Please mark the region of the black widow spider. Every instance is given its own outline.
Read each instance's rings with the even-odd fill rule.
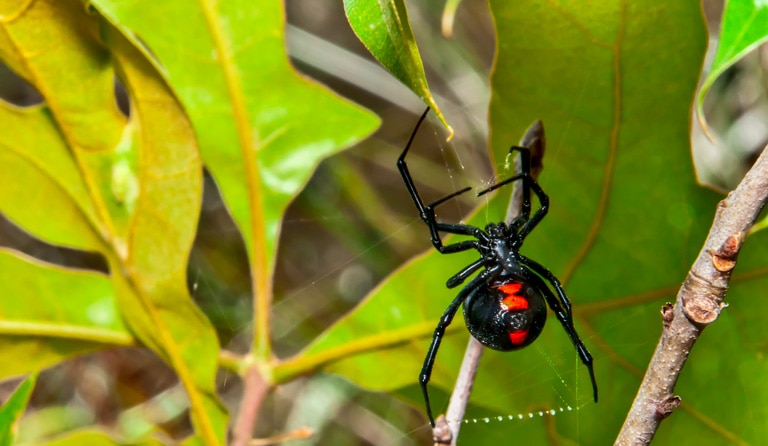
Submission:
[[[517,180],[523,180],[521,214],[510,223],[490,223],[484,229],[464,224],[445,223],[436,219],[435,208],[450,199],[469,191],[470,186],[425,205],[419,195],[408,169],[405,159],[420,125],[429,111],[429,107],[418,121],[397,163],[398,169],[423,221],[430,229],[432,245],[443,255],[474,249],[482,256],[448,279],[446,285],[450,289],[461,285],[469,276],[482,269],[456,296],[442,315],[436,328],[420,374],[420,383],[430,424],[435,425],[431,409],[427,387],[440,344],[460,305],[464,303],[464,316],[466,325],[471,334],[485,346],[502,351],[512,351],[528,346],[539,336],[545,324],[547,313],[545,302],[555,314],[575,347],[580,358],[589,371],[595,403],[599,397],[593,367],[593,359],[574,328],[570,302],[558,280],[546,267],[518,253],[525,239],[548,212],[549,198],[531,175],[531,156],[528,148],[513,146],[509,152],[520,151],[522,172],[480,191],[480,196]],[[471,236],[475,239],[444,245],[439,232]],[[530,190],[535,192],[541,207],[531,216]],[[545,279],[554,289],[557,297],[546,284]]]

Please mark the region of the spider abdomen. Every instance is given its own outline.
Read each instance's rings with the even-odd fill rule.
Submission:
[[[545,302],[540,292],[529,283],[506,280],[479,287],[470,294],[464,303],[464,316],[466,324],[471,334],[480,342],[487,347],[502,351],[509,351],[522,348],[532,343],[540,334],[546,321],[547,312]]]

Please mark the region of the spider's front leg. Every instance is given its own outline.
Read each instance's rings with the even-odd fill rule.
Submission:
[[[461,194],[468,192],[471,188],[467,187],[426,205],[421,198],[408,168],[406,160],[407,155],[417,131],[429,111],[427,108],[417,123],[406,145],[397,162],[398,169],[411,197],[419,212],[420,217],[429,228],[432,244],[440,253],[447,254],[478,248],[478,241],[470,240],[448,245],[444,244],[440,236],[440,232],[473,236],[479,239],[484,239],[484,232],[478,228],[462,224],[450,224],[437,221],[434,209],[441,204]]]
[[[435,207],[451,199],[472,189],[468,187],[448,195],[425,206],[422,216],[422,220],[428,225],[433,246],[442,254],[448,254],[473,249],[478,249],[480,242],[487,242],[487,236],[484,231],[476,227],[463,224],[444,223],[436,220]],[[451,234],[474,236],[478,240],[467,240],[448,245],[444,244],[440,236],[439,232],[445,232]]]
[[[446,285],[447,288],[451,289],[461,284],[470,276],[475,272],[484,266],[485,262],[485,258],[481,258],[466,267],[447,280]]]
[[[522,225],[530,219],[531,211],[530,187],[529,182],[524,180],[523,183],[521,205],[521,210],[516,220],[520,221]],[[520,152],[521,168],[520,166],[521,174],[533,178],[531,174],[531,150],[525,147],[512,146],[509,151],[510,156],[516,151]]]
[[[492,185],[476,194],[481,196],[504,186],[518,180],[522,180],[523,184],[522,193],[521,210],[519,215],[510,226],[516,229],[520,228],[518,234],[521,241],[525,239],[530,233],[547,214],[549,206],[549,198],[538,183],[533,177],[531,173],[532,166],[531,153],[530,148],[515,146],[510,147],[510,154],[515,151],[519,151],[521,156],[521,173]],[[530,193],[531,189],[535,193],[540,203],[540,207],[531,218],[531,213],[532,207]]]

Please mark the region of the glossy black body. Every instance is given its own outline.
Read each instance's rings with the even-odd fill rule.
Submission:
[[[531,344],[539,336],[545,325],[547,314],[546,304],[540,292],[519,277],[513,277],[489,285],[475,288],[467,297],[463,304],[463,312],[466,326],[472,335],[485,346],[500,351],[507,351],[518,350]],[[521,287],[521,294],[527,301],[529,308],[518,310],[510,310],[505,307],[502,300],[508,295],[498,288],[512,281],[519,283]],[[523,342],[514,343],[510,338],[510,333],[521,330],[527,331]]]

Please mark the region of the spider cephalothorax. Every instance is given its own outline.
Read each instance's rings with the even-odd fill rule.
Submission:
[[[509,152],[520,151],[522,169],[521,173],[478,192],[478,197],[517,180],[522,181],[523,189],[520,213],[509,225],[503,222],[487,224],[484,229],[464,224],[445,223],[436,219],[434,208],[446,201],[470,190],[465,188],[436,201],[425,205],[418,193],[407,166],[405,159],[420,125],[428,113],[428,108],[418,122],[397,163],[398,169],[422,219],[430,230],[432,244],[442,255],[475,249],[481,257],[449,278],[446,284],[449,289],[459,286],[475,272],[480,271],[455,297],[443,314],[436,328],[420,374],[420,382],[430,423],[434,426],[427,388],[438,349],[447,328],[451,323],[459,307],[463,302],[465,322],[471,334],[485,346],[502,351],[516,350],[531,344],[540,334],[545,324],[548,305],[560,322],[589,372],[595,401],[597,401],[597,390],[592,358],[574,328],[570,302],[558,279],[544,266],[518,253],[525,239],[546,214],[549,206],[549,199],[531,175],[531,157],[528,148],[513,146]],[[439,232],[470,236],[475,238],[444,245]],[[541,207],[531,216],[531,190],[537,197]]]

